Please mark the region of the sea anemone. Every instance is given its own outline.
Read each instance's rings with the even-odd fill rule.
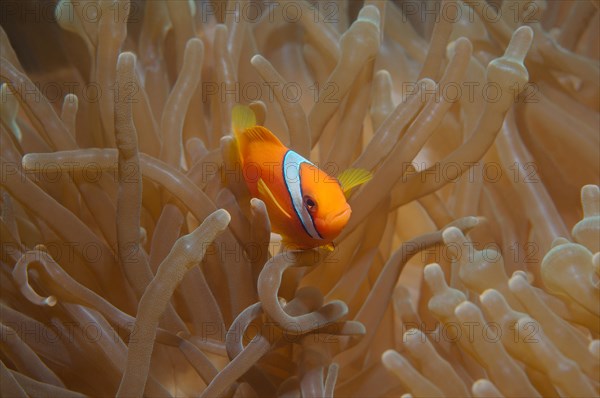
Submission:
[[[3,1],[0,10],[1,145],[0,396],[46,396],[357,397],[400,396],[594,396],[600,394],[600,292],[600,14],[597,1],[489,0],[317,1],[58,1]],[[231,129],[231,109],[238,103],[250,105],[259,120],[284,142],[334,176],[351,166],[372,171],[373,179],[350,194],[352,218],[335,242],[335,249],[290,250],[272,233],[265,203],[248,195]]]

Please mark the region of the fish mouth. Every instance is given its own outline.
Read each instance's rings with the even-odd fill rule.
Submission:
[[[336,237],[337,237],[344,227],[346,226],[351,215],[351,210],[349,206],[341,210],[334,213],[330,213],[324,218],[316,220],[316,226],[318,231],[322,238],[330,242]]]
[[[337,224],[346,223],[350,217],[351,213],[351,209],[348,205],[348,207],[338,212],[327,217],[329,223]]]

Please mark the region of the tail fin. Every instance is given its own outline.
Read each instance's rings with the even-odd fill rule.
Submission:
[[[237,140],[241,134],[247,129],[256,126],[256,118],[254,113],[250,107],[243,105],[235,105],[232,110],[232,127],[235,136]]]

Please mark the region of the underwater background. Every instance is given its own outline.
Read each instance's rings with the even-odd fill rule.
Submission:
[[[0,239],[0,396],[7,397],[156,396],[295,397],[472,396],[477,397],[598,396],[600,385],[600,15],[598,0],[556,1],[552,0],[256,1],[3,1],[0,5]],[[243,178],[231,129],[231,111],[235,104],[249,104],[258,119],[285,144],[335,177],[349,167],[371,170],[374,178],[351,193],[351,220],[334,243],[336,249],[286,250],[271,229],[265,203],[251,198]]]

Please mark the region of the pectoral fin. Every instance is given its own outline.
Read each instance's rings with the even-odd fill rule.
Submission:
[[[355,168],[351,168],[342,172],[337,178],[346,197],[350,195],[352,189],[367,182],[372,179],[373,175],[368,170]]]
[[[257,187],[259,192],[262,196],[268,209],[276,209],[283,214],[286,218],[290,219],[292,218],[289,214],[284,208],[277,200],[262,178],[258,178]]]

